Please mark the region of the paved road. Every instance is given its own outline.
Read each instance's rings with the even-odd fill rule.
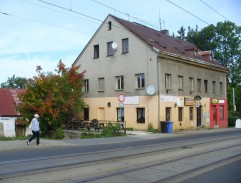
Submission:
[[[202,174],[189,179],[181,182],[182,183],[222,183],[240,183],[241,181],[241,171],[240,173],[241,167],[241,160],[236,161],[231,163],[217,168]]]
[[[113,163],[111,167],[118,166],[125,166],[133,160],[133,166],[138,166],[134,163],[150,159],[153,162],[168,159],[164,156],[171,156],[171,153],[163,154],[167,149],[171,150],[177,148],[185,150],[181,151],[173,152],[172,156],[170,160],[177,156],[177,153],[187,152],[191,153],[201,151],[206,145],[198,149],[200,150],[192,148],[192,143],[204,143],[219,138],[233,137],[233,140],[241,138],[241,129],[216,129],[214,130],[208,130],[188,132],[184,132],[172,134],[148,134],[130,135],[126,137],[120,137],[101,139],[89,139],[54,141],[42,140],[43,146],[37,146],[34,144],[27,146],[24,141],[13,142],[9,142],[10,146],[5,145],[0,141],[0,148],[5,146],[4,150],[0,149],[0,172],[2,173],[8,169],[9,171],[16,170],[22,171],[24,169],[27,173],[29,168],[37,167],[41,166],[42,168],[58,164],[60,166],[67,162],[79,164],[78,161],[83,164],[85,162],[91,162],[91,160],[101,160],[101,158],[113,158]],[[91,168],[85,168],[81,169],[71,168],[61,171],[55,171],[45,174],[38,173],[34,175],[34,179],[37,175],[40,180],[39,182],[52,182],[58,177],[63,176],[63,171],[67,177],[67,173],[75,173],[75,175],[69,175],[70,181],[65,178],[56,181],[58,183],[62,180],[65,182],[69,182],[76,179],[73,178],[81,179],[80,172],[87,175],[91,171],[95,171],[97,172],[104,167],[108,166],[104,164],[100,166],[95,165]],[[18,178],[6,179],[1,179],[1,173],[0,176],[0,182],[24,182],[24,183],[33,181],[33,175]],[[233,155],[236,153],[240,153],[240,148],[235,146],[232,148],[234,149],[228,148],[228,152],[225,148],[222,153],[220,149],[219,155],[214,155],[214,157],[222,157],[226,154]],[[144,158],[142,156],[137,160],[133,158],[125,160],[124,155],[128,157],[131,153],[148,153],[151,149],[153,154]],[[170,174],[171,170],[167,171],[166,167],[161,167],[157,169],[164,170],[163,176],[167,176],[164,174]],[[187,168],[193,165],[185,165],[186,160],[184,162],[180,162],[180,165],[172,165],[177,167],[184,166]],[[154,171],[147,170],[148,175],[156,176]],[[127,163],[120,163],[118,157],[122,157]],[[139,179],[132,178],[130,182],[134,182]],[[123,178],[127,176],[122,176],[119,182],[123,182]],[[46,177],[53,178],[46,181]],[[209,145],[212,149],[215,145]],[[213,159],[211,158],[202,157],[205,159]],[[13,161],[14,161],[18,164],[14,165]],[[142,177],[142,173],[137,175]],[[147,179],[146,183],[151,181]],[[34,162],[30,163],[33,158]],[[220,172],[215,176],[218,177]],[[146,180],[146,178],[138,180]],[[228,142],[226,140],[224,144]],[[187,161],[193,161],[192,159]],[[152,158],[157,158],[156,160]]]

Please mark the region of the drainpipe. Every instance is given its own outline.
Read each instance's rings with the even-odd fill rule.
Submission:
[[[158,55],[157,60],[157,85],[158,99],[158,126],[160,129],[160,125],[159,127],[160,123],[159,121],[160,119],[160,60]]]
[[[159,122],[160,118],[160,50],[154,47],[153,46],[153,51],[157,53],[158,57],[157,55],[157,61],[156,59],[157,65],[157,85],[158,101],[158,127],[160,130],[160,120]]]

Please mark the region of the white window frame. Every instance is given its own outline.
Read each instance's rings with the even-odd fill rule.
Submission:
[[[207,94],[208,90],[208,80],[204,80],[204,92],[206,92]]]
[[[122,40],[122,53],[128,53],[129,51],[129,39],[127,38],[123,39]]]
[[[116,83],[115,89],[118,90],[123,90],[124,88],[124,76],[117,76],[115,77]]]
[[[172,84],[171,79],[171,74],[165,74],[165,85],[166,89],[171,89],[172,87],[171,88]]]
[[[190,77],[189,78],[189,89],[190,91],[194,91],[194,78]]]
[[[202,83],[201,79],[197,79],[197,92],[201,92],[202,91],[201,88],[202,87],[201,83]]]
[[[183,90],[183,76],[178,76],[178,90]]]
[[[136,89],[141,89],[145,88],[145,76],[143,72],[142,74],[138,74],[134,75],[136,76]]]
[[[99,57],[99,44],[95,45],[94,46],[94,59],[98,59]]]
[[[84,92],[89,92],[89,79],[85,79],[84,82],[84,87],[83,85]]]
[[[102,78],[98,78],[98,82],[99,90],[100,92],[105,90],[105,81],[103,76]]]
[[[107,56],[113,56],[114,54],[114,50],[112,46],[113,41],[109,42],[107,42]]]
[[[137,123],[145,123],[145,108],[136,108],[137,118]]]
[[[224,90],[223,86],[223,82],[220,82],[220,94],[223,94],[224,93],[223,89]]]
[[[216,81],[212,81],[212,85],[213,93],[216,93]]]

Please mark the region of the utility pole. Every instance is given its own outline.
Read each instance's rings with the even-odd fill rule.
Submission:
[[[235,91],[233,87],[233,103],[234,111],[236,111],[235,96]]]

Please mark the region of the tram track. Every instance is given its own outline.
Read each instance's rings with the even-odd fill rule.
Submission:
[[[240,147],[241,143],[237,144],[229,145],[229,146],[210,150],[206,152],[195,149],[201,149],[208,146],[212,147],[214,145],[227,143],[227,142],[238,139],[236,137],[226,138],[220,136],[218,139],[213,139],[201,138],[193,140],[172,143],[170,144],[163,144],[159,147],[157,147],[157,144],[145,146],[141,146],[133,148],[127,148],[116,150],[108,150],[89,153],[82,153],[72,154],[64,156],[55,156],[40,158],[20,160],[18,161],[10,161],[0,162],[0,165],[8,167],[14,166],[22,167],[26,164],[36,164],[45,162],[49,162],[49,166],[39,167],[27,169],[20,169],[10,172],[0,173],[0,177],[2,180],[7,179],[13,177],[26,176],[39,174],[45,174],[45,172],[49,172],[60,171],[70,169],[77,169],[81,167],[81,169],[88,168],[92,166],[96,167],[100,167],[105,164],[113,162],[117,162],[132,161],[135,159],[144,159],[149,157],[162,156],[173,153],[185,151],[193,151],[186,156],[182,155],[175,158],[170,159],[170,158],[160,160],[157,158],[157,160],[152,160],[155,162],[142,163],[133,165],[123,164],[118,168],[114,168],[114,171],[105,170],[101,172],[102,176],[94,176],[91,178],[81,179],[76,181],[76,183],[81,182],[91,182],[96,180],[100,180],[112,177],[118,175],[123,175],[135,171],[147,169],[152,167],[166,164],[172,162],[178,161],[182,159],[193,157],[206,153],[216,152],[227,149],[231,148]],[[61,161],[63,162],[67,159],[76,159],[72,162],[56,164],[50,161]],[[95,159],[87,158],[91,156]],[[78,160],[76,158],[83,157]],[[106,171],[108,173],[103,173]],[[95,173],[98,174],[98,171]],[[120,169],[117,171],[115,170]]]
[[[127,173],[138,171],[151,168],[154,167],[171,163],[178,161],[192,158],[197,156],[214,152],[222,150],[229,149],[235,147],[241,147],[241,144],[236,144],[238,145],[227,146],[229,147],[224,147],[212,150],[199,152],[200,153],[190,154],[192,155],[189,154],[185,156],[174,158],[171,161],[170,159],[166,160],[162,160],[145,164],[130,168],[126,168],[125,170],[110,172],[109,173],[98,176],[94,176],[89,178],[76,180],[70,182],[73,183],[92,182],[111,177],[118,175],[123,175]],[[154,183],[163,182],[167,182],[171,180],[173,180],[181,176],[183,176],[200,170],[219,163],[235,158],[240,157],[241,159],[241,153],[236,155],[220,160],[207,164],[201,166],[184,172],[176,174],[172,176],[167,177],[153,182]]]
[[[227,141],[236,139],[240,136],[228,138],[226,138],[226,136],[221,135],[223,136],[219,136],[215,137],[221,139],[210,140],[211,139],[205,137],[203,138],[199,138],[191,140],[187,140],[177,141],[169,143],[165,143],[161,144],[162,146],[169,145],[173,145],[174,143],[174,146],[170,148],[170,147],[165,148],[160,146],[160,148],[156,149],[157,145],[158,144],[144,145],[146,146],[129,147],[111,150],[97,151],[93,152],[81,153],[75,153],[64,155],[51,156],[35,158],[32,158],[17,160],[4,161],[0,162],[0,165],[12,164],[16,163],[33,162],[37,161],[46,160],[68,158],[74,158],[79,156],[92,155],[96,155],[118,151],[124,151],[132,149],[132,150],[136,150],[145,148],[150,149],[143,153],[138,152],[132,155],[135,156],[139,154],[142,155],[146,153],[150,153],[161,152],[176,150],[184,148],[189,148],[192,146],[196,146],[208,144],[223,141]],[[198,140],[205,140],[196,144],[196,142],[192,143],[192,141],[196,141]],[[181,146],[178,144],[182,143],[186,143],[184,142],[188,142],[188,143]],[[205,141],[206,140],[208,140],[208,141],[209,142]],[[121,157],[125,157],[127,156],[123,156]]]

